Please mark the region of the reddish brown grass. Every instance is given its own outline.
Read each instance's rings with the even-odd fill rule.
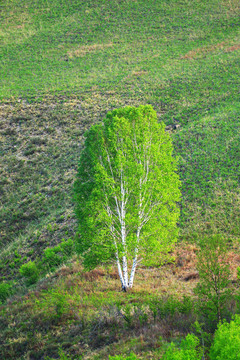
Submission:
[[[225,49],[226,52],[230,52],[235,51],[240,49],[240,44],[239,44],[237,45],[236,45],[229,47]]]
[[[218,49],[223,49],[225,44],[225,42],[222,42],[211,46],[198,48],[190,51],[186,54],[180,57],[180,59],[194,59],[207,54],[208,53],[216,51]]]

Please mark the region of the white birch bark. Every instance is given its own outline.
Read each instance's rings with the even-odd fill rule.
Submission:
[[[134,252],[134,256],[133,263],[130,276],[129,284],[129,288],[132,288],[135,274],[138,261],[138,256],[140,237],[140,233],[143,226],[147,221],[146,222],[147,219],[145,215],[144,217],[144,211],[147,204],[147,202],[143,208],[143,206],[144,198],[146,194],[145,195],[144,191],[142,195],[142,185],[146,183],[148,179],[149,169],[149,160],[146,153],[146,149],[147,148],[143,149],[144,157],[143,164],[145,172],[143,178],[144,179],[140,178],[139,183],[140,190],[139,199],[139,210],[138,214],[139,220],[139,226],[138,226],[136,235],[137,239],[136,246]],[[135,146],[138,147],[137,143],[135,138]],[[142,163],[141,158],[139,161],[140,165]]]
[[[127,290],[128,286],[128,273],[127,258],[126,253],[127,255],[126,240],[126,232],[125,217],[126,213],[125,208],[125,190],[123,182],[123,178],[122,169],[121,172],[121,233],[122,237],[123,255],[122,261],[123,265],[123,271],[124,285],[125,289],[123,290]]]
[[[111,216],[117,216],[120,226],[120,238],[117,236],[115,231],[111,231],[113,236],[116,250],[116,261],[119,275],[123,290],[127,291],[127,289],[132,287],[138,262],[138,257],[140,237],[140,233],[143,226],[147,223],[150,218],[150,213],[155,204],[152,204],[149,210],[149,205],[152,201],[152,194],[146,193],[142,187],[148,181],[149,169],[148,147],[151,143],[151,139],[149,144],[141,149],[143,157],[144,158],[136,159],[140,164],[143,164],[144,172],[142,176],[139,180],[140,191],[139,200],[139,210],[138,214],[139,220],[139,225],[137,229],[136,238],[137,236],[136,246],[134,250],[134,257],[130,275],[128,279],[127,247],[127,243],[126,239],[127,235],[125,217],[126,219],[126,206],[129,196],[124,179],[123,169],[120,170],[120,198],[118,198],[114,184],[113,187],[115,193],[113,197],[116,205],[115,209],[116,213],[111,211]],[[117,238],[121,241],[123,252],[122,259],[120,262],[118,250]],[[110,171],[114,180],[113,167],[112,169],[111,158],[107,152],[107,159]],[[136,149],[140,150],[135,137],[134,142]]]
[[[120,224],[121,234],[121,241],[123,249],[122,266],[122,270],[121,267],[120,261],[119,259],[116,240],[113,241],[115,241],[116,253],[116,259],[119,275],[122,285],[122,289],[126,291],[128,287],[128,272],[127,259],[126,230],[125,218],[126,214],[126,208],[125,210],[127,200],[126,197],[126,190],[124,186],[123,176],[122,169],[121,170],[121,175],[120,173],[121,182],[120,187],[121,185],[121,198],[119,201],[118,199],[115,192],[114,198],[116,206],[116,210]],[[114,179],[113,171],[109,154],[107,154],[107,158],[109,166],[113,179]]]
[[[119,275],[122,286],[122,289],[124,289],[124,280],[121,267],[120,263],[117,252],[116,254],[116,258],[118,270]]]
[[[129,284],[129,288],[132,288],[135,274],[136,269],[137,265],[138,253],[138,247],[136,247],[135,250],[135,254],[132,267],[130,277]]]

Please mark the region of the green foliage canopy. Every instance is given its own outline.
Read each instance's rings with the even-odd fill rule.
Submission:
[[[167,254],[175,241],[177,236],[177,222],[179,215],[177,203],[180,199],[179,178],[176,172],[177,164],[172,155],[173,148],[170,137],[165,131],[164,123],[158,123],[156,113],[150,105],[137,107],[127,107],[109,112],[103,122],[92,126],[86,135],[85,147],[81,154],[77,178],[74,188],[79,237],[78,242],[78,251],[84,255],[84,265],[90,269],[101,263],[116,259],[136,259],[144,256],[145,262],[159,262],[164,259],[159,254]]]
[[[174,343],[173,344],[172,342],[167,351],[163,356],[163,360],[201,360],[202,358],[203,352],[201,348],[199,346],[199,339],[193,334],[188,334],[185,339],[181,342],[180,349],[178,349]]]
[[[229,287],[230,283],[230,272],[229,267],[227,241],[223,237],[216,234],[216,235],[203,238],[200,244],[201,245],[201,249],[198,254],[197,268],[199,272],[199,281],[195,289],[195,292],[198,296],[198,301],[200,308],[200,312],[204,314],[205,320],[209,327],[209,330],[214,331],[219,321],[222,320],[227,313],[227,303],[230,299],[232,295]]]
[[[235,318],[229,323],[226,322],[220,323],[214,337],[214,341],[211,347],[210,352],[210,360],[222,360],[220,359],[229,360],[240,360],[240,316],[235,314]]]

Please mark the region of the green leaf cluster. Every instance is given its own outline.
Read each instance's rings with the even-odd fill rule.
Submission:
[[[24,277],[25,277],[27,284],[30,285],[36,283],[39,277],[39,270],[35,262],[31,261],[30,261],[27,263],[22,265],[19,270],[20,274]]]
[[[215,330],[218,322],[223,319],[227,311],[227,303],[231,296],[229,287],[230,281],[230,274],[227,250],[227,242],[222,236],[214,235],[202,239],[201,244],[201,248],[198,254],[197,268],[199,272],[199,281],[195,290],[195,292],[198,296],[198,300],[200,311],[209,325],[211,331]]]
[[[48,269],[52,270],[56,268],[58,266],[62,264],[69,259],[70,256],[73,255],[74,249],[74,243],[72,239],[62,239],[61,244],[60,242],[57,246],[50,248],[46,248],[44,251],[43,256],[41,260],[41,267],[48,267]]]
[[[161,254],[167,254],[176,240],[178,232],[176,225],[179,217],[179,211],[177,203],[180,199],[179,180],[177,173],[177,162],[172,155],[173,149],[170,137],[165,131],[165,125],[158,122],[156,113],[150,105],[136,107],[129,106],[109,112],[103,122],[92,126],[86,134],[85,147],[81,154],[80,162],[77,177],[74,188],[76,213],[78,221],[78,251],[84,255],[84,265],[88,268],[92,268],[101,263],[110,261],[115,257],[117,251],[120,258],[126,251],[129,259],[133,259],[136,246],[140,255],[144,257],[146,262],[159,262],[163,260]],[[124,202],[125,210],[126,250],[121,240],[122,223],[119,219],[119,207]],[[142,229],[139,244],[136,234],[138,229]]]
[[[188,334],[185,339],[181,342],[180,346],[180,350],[174,343],[171,343],[171,344],[166,352],[163,357],[163,360],[201,360],[202,358],[203,352],[201,348],[199,346],[199,340],[196,336],[192,334]]]
[[[11,289],[12,287],[9,283],[5,282],[1,282],[3,283],[0,283],[0,305],[6,300],[11,293]]]
[[[235,315],[234,319],[229,323],[226,322],[220,323],[214,337],[214,341],[211,347],[209,357],[210,355],[210,360],[240,360],[240,315]]]

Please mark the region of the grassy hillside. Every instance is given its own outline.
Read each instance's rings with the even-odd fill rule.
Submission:
[[[92,124],[102,119],[109,110],[127,105],[152,104],[160,120],[165,122],[174,142],[175,153],[179,158],[179,168],[182,181],[182,194],[180,228],[180,241],[189,241],[195,244],[206,234],[219,233],[234,244],[240,239],[240,166],[240,107],[239,103],[240,13],[238,0],[162,0],[110,0],[72,1],[54,0],[8,0],[1,3],[1,22],[0,39],[1,43],[0,84],[0,281],[8,281],[17,294],[25,294],[28,288],[19,272],[21,265],[30,260],[47,265],[43,260],[45,249],[56,246],[64,239],[73,238],[76,230],[72,199],[72,186],[75,176],[84,133]],[[52,270],[48,267],[41,272],[45,275]],[[3,342],[10,341],[6,332]],[[22,347],[21,354],[29,347]]]
[[[64,267],[37,285],[37,289],[20,298],[16,298],[14,303],[6,305],[1,311],[2,329],[0,336],[0,354],[3,359],[10,359],[23,354],[31,359],[45,359],[47,355],[56,358],[61,347],[65,353],[70,354],[72,359],[81,359],[81,354],[86,359],[108,359],[109,355],[128,353],[130,349],[142,355],[142,359],[151,359],[155,352],[157,360],[162,353],[167,342],[173,335],[182,336],[186,334],[191,323],[194,319],[191,309],[193,304],[189,296],[196,281],[185,282],[184,277],[188,274],[187,267],[190,261],[194,265],[194,247],[188,251],[188,261],[183,258],[187,251],[180,257],[184,263],[185,271],[169,267],[160,273],[158,269],[140,269],[137,274],[135,290],[126,294],[120,291],[117,270],[110,268],[108,270],[101,268],[88,273],[82,272],[81,266],[75,262],[71,268]],[[176,291],[187,296],[182,302],[182,312],[178,310],[179,301],[175,298]]]
[[[93,0],[87,2],[76,0],[70,2],[51,0],[22,1],[12,0],[2,4],[2,21],[1,40],[3,44],[1,65],[5,74],[1,88],[1,98],[43,98],[48,94],[70,96],[92,90],[121,92],[125,97],[142,95],[147,101],[153,99],[166,107],[178,108],[178,117],[182,114],[187,123],[186,117],[195,109],[194,114],[199,116],[199,109],[218,104],[219,100],[225,104],[238,99],[236,92],[237,88],[236,77],[238,69],[239,32],[238,1],[234,0],[221,1],[217,0],[205,1],[147,1]]]
[[[99,268],[89,272],[83,272],[82,266],[74,260],[71,266],[64,266],[40,281],[23,296],[17,294],[5,305],[0,308],[1,329],[0,334],[0,351],[1,359],[29,359],[33,360],[50,359],[89,359],[94,360],[109,359],[109,355],[116,355],[120,354],[127,356],[131,352],[135,352],[140,360],[160,360],[170,341],[179,344],[182,338],[194,330],[194,321],[203,322],[203,318],[196,310],[196,297],[192,294],[198,280],[198,274],[196,270],[196,261],[197,247],[193,245],[187,245],[175,252],[176,262],[160,268],[138,268],[133,290],[127,293],[121,291],[116,267]],[[228,253],[228,257],[231,267],[231,276],[232,284],[236,283],[236,268],[240,261],[239,246]],[[234,301],[232,296],[229,306],[230,314],[234,309]],[[209,334],[206,346],[213,335]],[[203,329],[208,331],[208,326]],[[234,288],[230,288],[233,294]],[[66,355],[60,356],[61,352]]]

